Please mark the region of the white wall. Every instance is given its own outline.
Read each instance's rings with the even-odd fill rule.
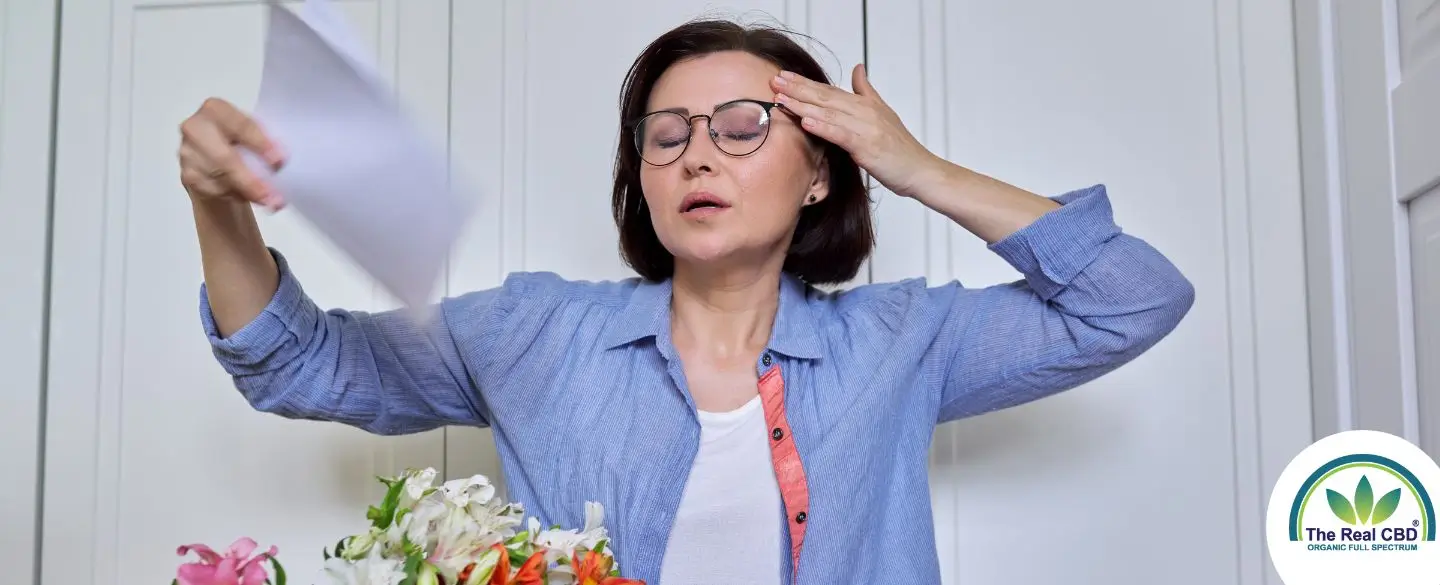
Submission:
[[[653,35],[696,14],[774,16],[826,43],[820,54],[845,87],[850,66],[864,58],[880,91],[928,145],[954,161],[1049,194],[1102,181],[1110,186],[1119,224],[1167,252],[1198,287],[1197,304],[1181,329],[1135,363],[1070,395],[948,426],[938,433],[931,469],[945,583],[1074,582],[1152,583],[1156,574],[1177,585],[1272,584],[1260,535],[1264,498],[1283,464],[1311,438],[1291,4],[1284,0],[1167,3],[1127,0],[1032,5],[924,0],[736,0],[730,3],[625,1],[598,7],[560,1],[345,0],[342,4],[429,131],[446,144],[456,167],[488,193],[476,223],[450,260],[448,293],[495,285],[510,270],[557,270],[573,278],[624,278],[607,212],[618,83],[631,58]],[[251,103],[258,78],[263,11],[260,2],[69,0],[61,26],[48,392],[43,570],[45,585],[112,584],[168,579],[175,544],[197,540],[220,544],[243,533],[278,544],[299,576],[318,567],[318,549],[362,522],[373,475],[408,465],[444,465],[449,473],[497,472],[486,432],[459,428],[386,440],[332,425],[286,421],[250,412],[215,365],[195,320],[199,266],[186,202],[174,174],[175,125],[209,94]],[[879,249],[864,282],[921,275],[979,286],[1016,277],[976,239],[909,201],[878,193]],[[306,288],[322,305],[380,309],[392,304],[293,214],[262,217],[267,239],[289,255]],[[2,294],[41,307],[39,291],[13,286]],[[16,354],[38,376],[39,340]],[[4,182],[4,193],[39,193]]]
[[[6,582],[29,583],[36,569],[37,523],[36,505],[39,485],[39,448],[42,395],[46,276],[51,156],[51,114],[56,2],[52,0],[0,0],[0,376],[0,469],[5,470],[5,480],[0,483],[0,567],[5,567]]]

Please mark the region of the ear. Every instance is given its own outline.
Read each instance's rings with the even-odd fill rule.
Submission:
[[[812,205],[818,203],[828,197],[830,184],[830,172],[828,159],[822,151],[819,156],[819,159],[815,166],[815,174],[810,184],[803,201],[802,206]]]

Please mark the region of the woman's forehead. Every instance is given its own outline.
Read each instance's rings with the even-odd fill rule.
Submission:
[[[773,64],[751,54],[735,51],[728,51],[676,62],[661,75],[650,93],[649,110],[680,108],[696,113],[707,113],[719,104],[740,98],[768,100],[774,97],[769,82],[781,70]]]

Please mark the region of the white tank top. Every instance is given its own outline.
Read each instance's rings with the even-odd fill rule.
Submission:
[[[781,583],[781,564],[782,498],[772,464],[768,432],[759,396],[730,413],[697,412],[702,428],[699,449],[686,484],[664,558],[659,585],[768,585]]]

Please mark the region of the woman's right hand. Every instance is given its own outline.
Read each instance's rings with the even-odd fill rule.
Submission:
[[[205,101],[197,111],[180,125],[182,139],[178,154],[181,170],[181,182],[194,201],[237,200],[259,204],[276,211],[284,204],[271,185],[251,170],[242,157],[242,148],[255,152],[277,171],[286,158],[281,148],[266,135],[255,120],[229,102],[218,98],[210,98]]]

